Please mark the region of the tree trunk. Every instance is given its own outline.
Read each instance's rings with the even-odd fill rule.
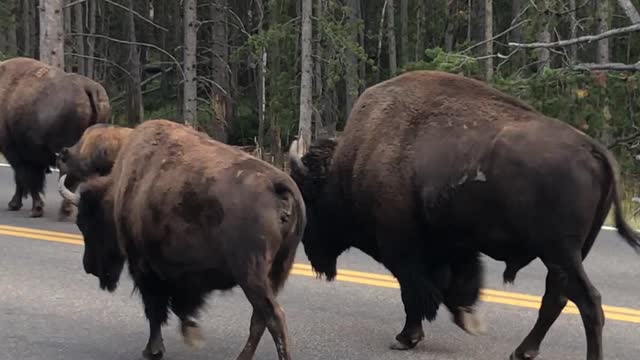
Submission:
[[[140,123],[144,120],[144,110],[141,86],[141,74],[140,53],[137,45],[129,45],[128,70],[132,77],[128,81],[127,116],[129,126],[133,127]],[[130,11],[126,13],[130,42],[136,42],[136,31],[135,27],[134,14]],[[128,5],[130,10],[134,9],[134,0],[129,0]]]
[[[221,87],[213,86],[211,103],[214,116],[212,120],[213,130],[213,138],[222,142],[228,142],[228,129],[232,111],[231,110],[228,61],[229,59],[227,18],[226,14],[227,0],[210,0],[210,18],[212,22],[211,32],[212,34],[211,42],[212,60],[212,79]]]
[[[84,43],[85,39],[84,36],[75,36],[74,38],[76,41],[76,53],[80,55],[77,59],[78,68],[76,72],[84,76],[86,73],[85,60],[84,56],[86,56]],[[83,3],[80,3],[74,6],[74,33],[84,33],[84,20]]]
[[[570,14],[570,38],[572,39],[577,38],[578,23],[577,19],[576,6],[576,0],[569,0]],[[578,61],[578,49],[577,44],[570,45],[570,60],[571,64],[576,64]]]
[[[635,24],[640,23],[640,15],[631,0],[617,0],[618,5],[621,7],[626,15],[630,20],[632,24]]]
[[[328,107],[324,107],[325,101],[323,92],[324,90],[323,84],[324,80],[322,76],[322,61],[315,61],[314,64],[313,89],[313,98],[317,99],[317,106],[313,110],[313,133],[316,139],[324,135],[324,124],[323,117],[326,116],[324,109],[329,109]],[[314,50],[316,58],[323,58],[323,50],[325,47],[322,40],[322,31],[316,31],[315,48]],[[325,1],[321,0],[317,0],[315,4],[315,18],[320,20],[324,15],[324,5]],[[348,63],[350,59],[347,58]]]
[[[487,57],[485,65],[486,67],[486,80],[489,81],[492,79],[494,70],[493,68],[494,64],[492,54],[493,56],[493,0],[485,0],[484,16],[485,22],[485,33],[484,38],[486,42],[486,50],[485,54]]]
[[[408,60],[408,55],[409,51],[408,46],[408,22],[409,24],[408,15],[408,0],[400,0],[400,4],[401,38],[400,61],[400,67],[407,65]]]
[[[66,6],[73,0],[64,0],[63,5],[64,30],[64,34],[68,34],[72,32],[72,16],[71,7]],[[65,55],[65,69],[68,73],[73,71],[73,64],[76,59],[70,55]],[[64,48],[68,48],[67,44],[65,43]],[[65,39],[66,42],[70,40]],[[70,47],[73,48],[73,46]]]
[[[24,45],[22,54],[27,57],[34,57],[34,52],[32,46],[32,38],[33,8],[33,4],[32,0],[23,0],[22,3],[21,15],[22,29],[22,41]]]
[[[312,47],[312,0],[302,0],[302,18],[301,41],[301,54],[302,62],[301,66],[302,70],[301,80],[300,101],[299,137],[302,141],[304,153],[306,151],[311,142],[312,103],[312,75],[313,70]]]
[[[388,22],[387,26],[388,36],[389,67],[390,74],[391,78],[397,74],[397,52],[396,47],[395,24],[395,11],[394,0],[388,0],[387,16]]]
[[[446,52],[453,52],[454,31],[455,29],[454,19],[456,15],[455,13],[456,11],[454,0],[447,0],[447,2],[445,3],[447,15],[447,24],[445,32],[445,48]]]
[[[546,48],[537,49],[538,53],[538,62],[537,66],[538,72],[542,72],[545,67],[549,66],[550,54],[550,50]],[[547,20],[543,20],[544,22],[543,27],[541,31],[538,35],[538,42],[551,42],[551,35],[549,29],[549,24]]]
[[[260,151],[259,156],[264,159],[265,140],[266,112],[266,75],[268,58],[268,54],[265,48],[261,47],[257,74],[258,80],[258,135],[257,144]],[[264,34],[263,24],[264,18],[262,10],[261,11],[261,16],[259,17],[258,30],[259,36]],[[258,9],[263,9],[263,4],[262,0],[256,0],[256,6]],[[249,15],[249,22],[253,21],[251,12]]]
[[[597,3],[597,14],[596,14],[598,26],[598,33],[602,33],[608,31],[610,27],[611,13],[611,7],[610,0],[598,0]],[[596,63],[609,63],[610,61],[609,38],[598,41],[597,48]]]
[[[40,0],[39,12],[40,24],[40,60],[48,64],[64,70],[65,65],[64,56],[64,30],[63,7],[63,0]]]
[[[346,92],[345,97],[345,118],[348,118],[349,115],[358,95],[358,60],[356,54],[350,51],[348,58],[345,79],[345,88]],[[360,11],[359,0],[348,0],[347,5],[350,9],[350,15],[348,20],[353,27],[361,17]],[[355,32],[351,34],[351,40],[356,44],[363,46],[359,42],[359,35]]]
[[[93,57],[95,56],[95,38],[92,36],[88,36],[87,41],[88,46],[87,53],[88,57],[86,65],[86,75],[90,78],[94,79],[94,61]],[[96,32],[96,20],[97,6],[96,2],[97,0],[87,2],[88,8],[89,16],[88,14],[89,26],[89,34],[94,35]]]
[[[197,35],[197,0],[184,0],[184,71],[186,78],[184,82],[183,107],[183,115],[184,123],[195,128],[197,125],[197,88],[196,57]]]
[[[511,25],[514,25],[524,18],[520,15],[523,9],[523,0],[513,0],[511,9],[512,19]],[[515,42],[519,43],[523,42],[523,32],[522,27],[516,27],[511,33],[511,37],[510,42]],[[526,56],[524,52],[520,51],[514,57],[514,61],[517,67],[523,66],[526,60]]]
[[[416,36],[415,57],[415,61],[420,61],[424,58],[425,54],[425,41],[426,39],[425,34],[426,22],[427,6],[424,1],[419,1],[417,6],[418,6],[416,13]]]

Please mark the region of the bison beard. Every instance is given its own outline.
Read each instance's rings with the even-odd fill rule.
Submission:
[[[215,141],[185,126],[167,120],[148,120],[134,129],[120,150],[110,173],[103,177],[92,176],[73,193],[64,186],[65,176],[61,177],[59,192],[68,201],[78,207],[77,223],[86,243],[84,258],[85,270],[99,278],[101,287],[111,291],[115,289],[122,266],[126,260],[129,272],[143,300],[145,313],[149,323],[149,339],[142,355],[149,359],[160,359],[165,351],[161,328],[167,321],[169,308],[179,317],[184,340],[189,345],[199,347],[203,341],[196,319],[208,293],[240,286],[253,308],[249,338],[238,359],[251,360],[266,328],[272,334],[280,360],[291,360],[284,310],[275,299],[291,271],[297,247],[306,224],[305,205],[295,182],[280,170],[237,149]]]
[[[367,89],[355,104],[339,141],[330,139],[318,141],[303,155],[294,141],[290,149],[291,175],[300,188],[306,203],[309,224],[302,240],[306,254],[316,270],[334,277],[336,257],[353,245],[382,263],[399,281],[406,317],[405,325],[392,347],[398,349],[413,348],[423,337],[421,319],[433,320],[441,301],[452,311],[455,323],[474,334],[481,325],[473,314],[473,306],[478,298],[482,273],[479,252],[506,263],[504,282],[513,282],[518,271],[536,258],[540,258],[548,269],[546,288],[537,322],[529,334],[512,355],[512,359],[533,359],[538,353],[541,342],[569,299],[578,305],[586,331],[588,360],[602,360],[602,328],[604,321],[599,294],[586,275],[582,263],[591,248],[613,202],[615,219],[619,234],[633,248],[640,251],[640,237],[624,222],[618,193],[616,161],[605,147],[565,123],[544,116],[527,105],[476,80],[440,72],[419,71],[406,73]]]
[[[13,169],[15,176],[15,193],[8,205],[9,210],[16,211],[22,208],[22,200],[30,194],[33,202],[31,217],[41,217],[43,213],[44,203],[41,197],[44,187],[46,174],[51,166],[55,166],[55,154],[66,146],[70,146],[78,140],[86,128],[97,123],[105,123],[110,116],[109,98],[101,85],[88,78],[75,74],[69,74],[36,60],[25,58],[14,58],[0,63],[0,149]]]

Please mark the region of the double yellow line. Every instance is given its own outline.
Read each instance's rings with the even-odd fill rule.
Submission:
[[[4,225],[0,225],[0,235],[77,245],[83,245],[83,239],[81,235]],[[493,303],[533,309],[539,309],[542,297],[525,294],[507,292],[489,289],[481,289],[480,300],[489,303]],[[393,276],[387,275],[340,269],[337,274],[336,281],[386,288],[399,289],[399,284]],[[603,305],[606,319],[632,323],[640,324],[640,310]],[[295,263],[291,273],[299,276],[316,277],[310,265],[299,263]],[[570,301],[562,312],[569,314],[579,314],[577,307]]]

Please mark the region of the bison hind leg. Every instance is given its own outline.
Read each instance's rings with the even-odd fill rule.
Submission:
[[[276,293],[272,287],[274,282],[269,277],[270,272],[262,261],[258,261],[244,276],[241,276],[238,282],[248,300],[251,304],[253,308],[250,326],[250,333],[245,346],[237,359],[240,360],[248,360],[253,359],[258,343],[267,328],[271,334],[276,347],[279,360],[291,360],[289,348],[288,333],[284,310],[276,300]]]

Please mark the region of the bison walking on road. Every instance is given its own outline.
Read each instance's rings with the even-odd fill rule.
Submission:
[[[31,217],[42,217],[44,204],[40,194],[44,191],[45,175],[51,166],[55,166],[56,153],[63,147],[72,145],[79,139],[86,128],[94,124],[106,122],[110,116],[110,108],[108,95],[102,86],[94,81],[81,75],[69,73],[36,60],[27,58],[14,58],[0,63],[0,149],[14,170],[16,190],[8,206],[10,211],[16,211],[22,208],[22,199],[31,194],[33,203]]]
[[[312,145],[306,154],[299,154],[297,142],[290,149],[291,174],[301,190],[308,210],[308,223],[303,240],[304,249],[315,270],[331,279],[336,276],[336,258],[349,247],[359,248],[386,266],[399,281],[406,317],[405,326],[396,338],[395,348],[411,348],[423,338],[422,319],[434,320],[440,303],[444,302],[455,314],[458,308],[466,309],[475,303],[480,282],[478,251],[505,263],[504,282],[513,282],[517,272],[538,257],[548,268],[546,289],[535,326],[510,357],[522,360],[535,358],[545,335],[570,299],[578,306],[586,332],[588,360],[602,360],[602,332],[604,321],[600,295],[585,273],[582,262],[589,252],[613,203],[614,217],[619,234],[633,248],[640,250],[640,238],[625,222],[620,205],[616,162],[608,150],[589,137],[563,122],[547,117],[521,102],[478,81],[456,75],[438,72],[419,71],[404,74],[367,89],[357,101],[339,141],[325,139]]]
[[[57,159],[57,166],[60,171],[60,176],[67,175],[65,183],[66,187],[73,191],[77,188],[78,184],[86,180],[89,176],[94,175],[104,176],[109,174],[117,156],[124,142],[128,137],[133,128],[123,127],[107,124],[96,124],[87,128],[78,142],[72,146],[62,148]],[[71,214],[73,205],[68,201],[63,199],[59,211],[59,219],[63,220]]]
[[[189,345],[198,345],[202,340],[195,318],[209,292],[216,289],[227,290],[239,284],[253,308],[249,338],[238,359],[251,360],[266,327],[271,332],[280,360],[291,359],[284,311],[275,298],[291,271],[297,247],[306,225],[305,205],[297,186],[286,173],[241,151],[216,141],[183,125],[164,120],[150,120],[133,129],[120,151],[109,176],[91,177],[73,193],[64,186],[64,175],[60,182],[60,194],[78,207],[77,224],[84,237],[85,247],[83,262],[85,271],[98,277],[101,288],[114,292],[125,263],[142,298],[150,327],[149,341],[142,354],[149,359],[160,359],[165,351],[160,327],[167,321],[169,307],[180,318],[183,337]]]

